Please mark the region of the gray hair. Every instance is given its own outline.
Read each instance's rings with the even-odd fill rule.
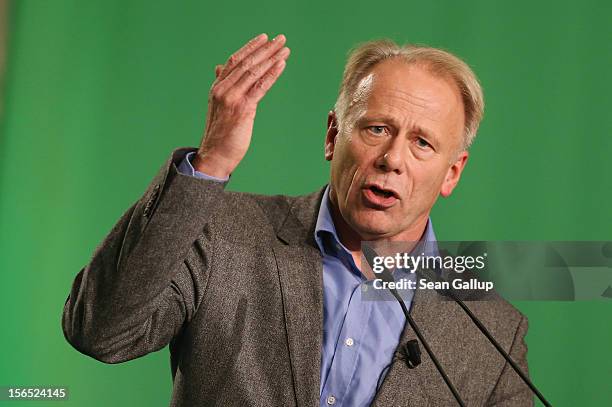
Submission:
[[[464,107],[465,126],[462,146],[463,150],[467,150],[473,142],[484,113],[484,99],[481,87],[476,76],[469,66],[459,58],[447,51],[436,48],[411,44],[399,45],[389,39],[381,39],[367,42],[360,44],[351,50],[346,64],[337,100],[334,107],[340,129],[345,129],[345,124],[359,83],[371,70],[377,63],[390,58],[397,57],[409,64],[422,64],[433,74],[453,79],[460,90]]]

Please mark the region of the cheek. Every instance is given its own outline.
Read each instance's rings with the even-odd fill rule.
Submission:
[[[360,189],[364,177],[367,163],[366,157],[367,150],[355,143],[353,139],[347,137],[337,144],[332,165],[332,180],[340,205],[344,207],[352,207],[358,204]]]
[[[443,182],[445,178],[447,170],[445,167],[437,166],[433,168],[430,166],[425,166],[417,169],[413,172],[413,198],[424,201],[431,202],[436,200]]]

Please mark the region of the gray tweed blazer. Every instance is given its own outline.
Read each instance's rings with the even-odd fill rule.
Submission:
[[[173,385],[171,406],[318,406],[319,393],[323,312],[321,255],[312,237],[323,189],[306,197],[268,196],[224,191],[225,185],[180,174],[175,167],[192,148],[176,149],[154,178],[142,197],[126,211],[95,251],[89,263],[76,276],[63,310],[62,327],[67,341],[79,351],[105,363],[120,363],[157,351],[169,344]],[[528,389],[454,302],[442,301],[434,291],[416,291],[411,313],[468,406],[532,406],[534,401]],[[421,365],[411,370],[401,361],[393,364],[373,402],[377,406],[452,406],[457,404],[425,352]],[[505,301],[481,301],[467,304],[524,370],[527,369],[525,337],[528,320]],[[413,331],[406,325],[400,343],[415,338]]]

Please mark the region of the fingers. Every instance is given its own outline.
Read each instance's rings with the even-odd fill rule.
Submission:
[[[228,71],[227,66],[222,73],[220,78],[223,82],[220,86],[225,89],[233,86],[246,73],[249,75],[255,76],[252,70],[263,61],[273,56],[278,50],[282,48],[286,40],[285,36],[281,34],[257,49],[247,56],[236,66],[235,66],[227,76],[223,77]]]
[[[241,48],[229,57],[222,71],[220,72],[219,79],[223,79],[246,57],[263,45],[267,43],[267,34],[260,34],[251,40]]]
[[[259,78],[249,90],[247,96],[252,99],[257,104],[275,82],[283,71],[286,65],[285,59],[281,59],[274,64],[261,78]]]
[[[290,53],[290,49],[284,46],[286,39],[284,35],[280,34],[271,41],[266,41],[263,34],[252,40],[229,58],[225,65],[216,65],[215,70],[216,79],[211,90],[212,100],[230,106],[238,106],[246,101],[249,105],[258,102],[276,81],[286,66],[286,60]]]
[[[244,73],[237,83],[233,86],[231,91],[240,94],[244,94],[276,63],[279,61],[287,59],[290,53],[290,48],[284,47],[269,58],[265,59],[258,64],[252,67]]]

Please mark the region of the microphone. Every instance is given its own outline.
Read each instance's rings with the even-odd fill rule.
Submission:
[[[504,358],[509,363],[512,368],[520,377],[524,383],[528,385],[531,390],[545,406],[550,407],[552,406],[544,397],[526,375],[499,344],[482,323],[471,311],[463,301],[457,295],[456,290],[448,289],[444,290],[437,290],[441,295],[449,297],[459,305],[481,332]],[[435,271],[427,269],[419,269],[417,273],[432,281],[445,283],[445,285],[451,286],[445,279],[438,275]]]
[[[465,407],[465,404],[444,370],[435,356],[421,332],[409,313],[407,308],[403,300],[395,288],[387,288],[399,303],[408,323],[415,333],[418,339],[423,345],[430,358],[459,405]],[[413,368],[417,366],[421,363],[420,354],[420,350],[417,342],[413,340],[406,344],[404,351],[408,359],[409,367]],[[373,270],[374,268],[374,258],[379,256],[372,248],[367,245],[362,245],[362,251],[367,262]],[[383,266],[383,270],[380,274],[381,278],[384,282],[395,282],[390,272]],[[410,364],[414,365],[411,367]]]

